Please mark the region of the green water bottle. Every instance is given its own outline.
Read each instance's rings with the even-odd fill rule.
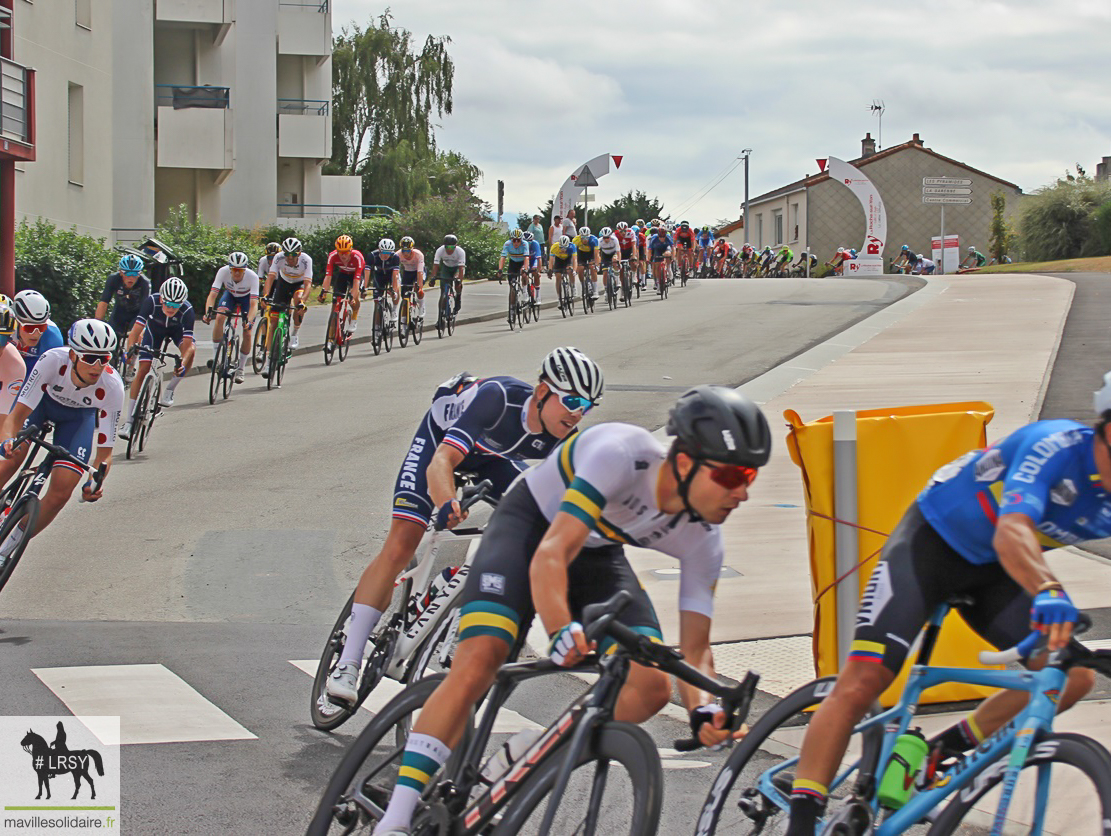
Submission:
[[[878,789],[877,798],[882,805],[891,809],[900,809],[913,794],[915,779],[928,752],[929,745],[918,727],[899,736],[896,741],[893,752]]]

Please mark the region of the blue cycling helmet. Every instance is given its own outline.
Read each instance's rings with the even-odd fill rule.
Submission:
[[[133,277],[140,275],[145,265],[142,259],[136,254],[131,253],[123,256],[119,262],[119,268],[125,275]]]
[[[903,250],[904,252],[909,250],[909,246],[905,244],[903,244],[901,248],[902,252]]]

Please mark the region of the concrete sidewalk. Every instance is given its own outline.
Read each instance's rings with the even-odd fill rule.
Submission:
[[[988,428],[989,439],[996,439],[1031,421],[1036,421],[1074,290],[1072,282],[1046,276],[1012,275],[1002,282],[997,276],[931,277],[924,288],[740,388],[763,405],[774,427],[781,424],[784,409],[795,409],[805,422],[828,415],[832,410],[976,400],[993,403],[996,415]],[[807,649],[783,675],[801,684],[813,676],[808,649],[813,620],[804,498],[800,473],[781,441],[754,486],[751,499],[724,524],[727,569],[718,585],[713,642],[751,642],[750,650],[778,664],[783,650],[797,646]],[[638,574],[654,600],[668,640],[677,640],[677,568],[673,559],[646,550],[629,549]],[[1111,583],[1111,567],[1076,550],[1060,550],[1050,559],[1081,607],[1104,606]]]

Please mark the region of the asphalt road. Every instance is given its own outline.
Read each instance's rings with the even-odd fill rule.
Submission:
[[[551,311],[520,334],[499,321],[463,325],[448,341],[429,335],[423,343],[374,358],[367,345],[355,346],[347,362],[325,368],[318,352],[293,358],[282,390],[270,391],[253,375],[228,401],[209,407],[204,378],[190,378],[181,384],[177,404],[156,426],[146,453],[126,463],[121,446],[102,503],[70,506],[32,546],[0,598],[1,693],[7,714],[69,713],[56,691],[44,685],[45,669],[116,665],[162,666],[245,731],[247,739],[188,741],[188,735],[125,747],[123,784],[129,828],[142,833],[301,833],[329,773],[364,721],[356,718],[329,737],[314,730],[308,720],[309,677],[290,662],[315,659],[341,604],[385,535],[395,473],[435,385],[460,370],[534,378],[541,357],[556,344],[575,344],[601,363],[607,376],[607,399],[589,420],[623,420],[657,428],[676,394],[697,383],[741,384],[897,299],[914,286],[902,279],[702,281],[675,292],[666,302],[646,298],[629,309],[564,320]],[[712,771],[721,755],[700,753],[670,772],[661,833],[688,832]],[[548,721],[582,685],[569,677],[553,677],[516,695],[513,707],[536,722]],[[128,689],[137,669],[125,669],[120,688],[148,714],[169,718],[176,707],[159,690]],[[505,295],[504,285],[469,285],[466,299],[496,309]],[[646,726],[664,748],[684,730],[673,719],[658,718]]]

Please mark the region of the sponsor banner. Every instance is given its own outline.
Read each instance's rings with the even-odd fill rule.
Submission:
[[[884,266],[882,256],[871,256],[861,255],[856,259],[844,262],[843,275],[882,275],[884,272]]]
[[[0,716],[0,832],[3,836],[103,832],[119,832],[121,827],[120,766],[120,717],[32,716]]]
[[[872,256],[881,257],[886,239],[887,227],[887,219],[885,207],[876,187],[860,170],[839,158],[829,157],[827,165],[830,177],[848,187],[861,203],[864,210],[866,224],[864,245],[859,250],[861,256]],[[859,274],[871,274],[871,267],[854,271]]]
[[[564,183],[553,199],[553,214],[566,218],[568,210],[575,208],[584,188],[576,183],[584,168],[588,168],[595,178],[599,178],[609,173],[611,156],[607,153],[598,156],[577,167]],[[553,220],[549,218],[549,224]]]
[[[942,260],[941,241],[940,236],[932,236],[931,243],[932,259],[944,273],[954,273],[959,269],[961,258],[959,236],[955,235],[946,235],[944,245],[944,261]]]

